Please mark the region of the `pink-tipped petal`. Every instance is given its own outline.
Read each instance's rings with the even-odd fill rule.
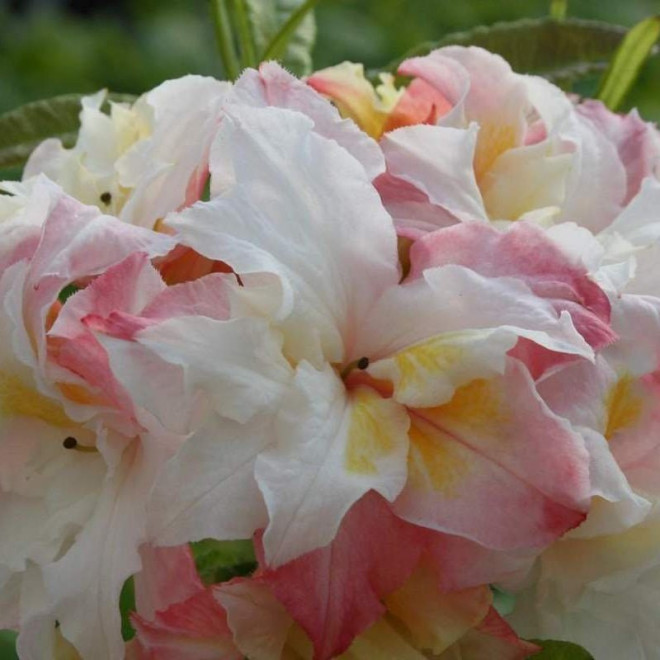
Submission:
[[[347,515],[333,542],[329,545],[273,570],[266,569],[263,578],[294,619],[307,633],[315,646],[314,660],[327,660],[347,649],[356,636],[379,618],[385,609],[380,599],[400,586],[408,577],[419,559],[425,539],[425,531],[406,523],[394,515],[385,501],[373,492],[362,498]]]
[[[563,420],[552,413],[540,398],[529,375],[521,364],[510,360],[504,375],[486,380],[476,380],[458,390],[450,402],[440,407],[411,410],[411,428],[408,484],[394,506],[397,513],[409,521],[441,531],[467,537],[489,548],[504,550],[541,548],[583,521],[588,504],[589,490],[588,455],[581,437]]]
[[[568,311],[577,329],[594,349],[602,348],[617,338],[610,326],[610,303],[605,293],[589,277],[584,267],[571,261],[547,236],[543,231],[530,224],[518,223],[506,232],[499,231],[488,225],[474,224],[462,224],[429,234],[416,242],[411,251],[411,278],[418,276],[427,268],[451,264],[466,266],[487,277],[514,277],[526,283],[537,296],[551,301],[557,312]]]

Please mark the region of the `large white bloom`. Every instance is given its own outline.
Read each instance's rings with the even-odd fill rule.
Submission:
[[[256,109],[236,104],[228,108],[212,153],[211,168],[220,196],[167,219],[180,241],[209,258],[224,260],[238,275],[224,277],[231,306],[226,320],[203,316],[183,316],[146,324],[127,340],[105,339],[117,377],[138,397],[140,385],[135,346],[183,368],[189,391],[202,390],[214,413],[167,466],[154,491],[150,526],[157,542],[170,545],[208,536],[227,538],[246,537],[264,525],[267,560],[277,565],[331,541],[345,513],[366,492],[373,489],[397,504],[399,515],[435,529],[458,533],[498,548],[540,546],[581,519],[582,498],[587,494],[586,453],[581,440],[552,415],[539,398],[525,369],[505,355],[521,336],[555,351],[588,356],[592,353],[565,313],[560,313],[521,281],[508,277],[486,277],[460,265],[429,268],[412,282],[401,284],[395,230],[363,166],[335,142],[316,134],[313,123],[301,113],[273,108]],[[479,415],[501,414],[504,425],[491,428],[476,422],[475,412],[465,401],[478,393],[484,408]],[[485,518],[485,500],[500,496],[502,515],[521,514],[515,529],[490,511]],[[498,449],[499,436],[510,438],[511,454]],[[154,377],[150,387],[167,389],[168,379]],[[533,487],[523,465],[534,466]],[[526,430],[532,423],[538,430],[531,442]]]

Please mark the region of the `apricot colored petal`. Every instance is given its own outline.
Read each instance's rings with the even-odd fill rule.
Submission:
[[[436,124],[441,117],[451,110],[452,104],[446,99],[442,93],[421,79],[413,79],[405,89],[403,94],[389,115],[384,128],[385,133],[404,126],[423,124]]]
[[[428,656],[413,647],[405,633],[399,630],[399,626],[384,616],[355,639],[348,650],[339,656],[339,660],[387,660],[394,657],[398,660],[427,660]]]
[[[227,623],[233,634],[235,644],[245,656],[255,660],[281,660],[282,652],[293,621],[283,605],[276,599],[269,586],[259,578],[238,579],[213,587],[214,596],[226,611]]]
[[[542,649],[538,645],[520,639],[504,619],[491,607],[487,615],[479,625],[465,635],[456,645],[456,650],[464,660],[476,660],[487,657],[491,660],[523,660],[538,653]],[[448,660],[452,656],[448,655]]]
[[[388,612],[402,622],[409,631],[415,647],[422,649],[435,655],[441,654],[482,621],[490,608],[492,600],[492,594],[488,586],[484,585],[470,589],[442,594],[438,588],[436,574],[423,562],[402,587],[385,597],[385,602]]]
[[[442,126],[464,127],[466,122],[465,104],[466,98],[470,90],[470,82],[468,73],[462,65],[450,58],[443,56],[442,51],[436,50],[426,56],[410,58],[404,61],[399,67],[398,71],[399,75],[412,77],[423,81],[446,99],[452,109],[439,119]]]
[[[369,177],[373,179],[384,171],[385,166],[382,154],[376,142],[359,129],[351,119],[343,119],[336,108],[318,93],[315,83],[320,73],[311,75],[307,84],[289,73],[275,62],[265,62],[260,65],[258,71],[249,69],[244,72],[234,85],[232,93],[243,103],[255,107],[273,106],[298,111],[310,117],[314,122],[314,129],[319,135],[337,142],[362,163]]]
[[[469,122],[475,120],[482,126],[490,121],[510,125],[515,129],[516,141],[522,130],[525,107],[525,78],[513,72],[507,61],[499,56],[479,47],[469,47],[449,46],[436,51],[438,58],[447,58],[459,64],[469,75],[470,86],[465,98],[465,114]]]
[[[399,69],[400,73],[418,76],[437,89],[452,103],[453,108],[438,121],[443,126],[465,127],[470,121],[480,125],[474,160],[474,172],[478,180],[486,174],[501,154],[523,143],[526,113],[529,105],[524,77],[514,73],[504,59],[481,48],[449,46],[432,52],[427,56],[405,61]]]
[[[364,132],[376,139],[382,135],[390,110],[377,93],[373,86],[365,77],[363,65],[349,62],[342,63],[313,73],[307,80],[307,84],[320,93],[331,99],[344,117],[352,119]]]

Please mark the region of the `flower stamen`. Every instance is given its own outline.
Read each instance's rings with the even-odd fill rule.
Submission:
[[[351,362],[341,371],[340,375],[343,381],[345,380],[355,368],[360,370],[364,370],[368,368],[370,363],[369,358],[365,356]]]
[[[75,450],[81,452],[90,453],[99,451],[95,447],[80,445],[77,440],[77,439],[71,436],[67,436],[64,440],[62,444],[65,449],[70,450]]]

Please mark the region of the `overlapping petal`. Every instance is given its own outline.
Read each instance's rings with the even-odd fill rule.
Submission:
[[[126,222],[150,228],[167,213],[193,203],[200,198],[207,177],[209,148],[218,126],[222,103],[229,90],[229,84],[198,76],[187,76],[176,80],[168,81],[141,97],[133,104],[109,102],[110,114],[105,114],[106,95],[103,91],[83,99],[81,115],[81,128],[76,145],[66,150],[58,139],[45,140],[32,154],[25,169],[24,178],[45,174],[77,199],[119,217]]]
[[[238,99],[239,103],[256,107],[276,107],[298,111],[310,117],[314,123],[314,130],[324,137],[334,140],[361,162],[368,176],[373,179],[384,171],[385,166],[383,156],[377,144],[360,130],[353,122],[347,119],[342,119],[337,109],[327,102],[308,85],[294,77],[275,62],[267,62],[260,65],[258,71],[247,69],[236,82],[232,92]]]
[[[405,485],[408,442],[408,417],[403,407],[364,386],[347,393],[339,378],[329,369],[320,372],[303,362],[298,368],[292,387],[282,398],[281,407],[275,420],[274,446],[261,453],[256,463],[256,476],[269,510],[269,523],[264,539],[267,562],[276,566],[332,541],[344,515],[361,496],[371,489],[392,501]]]
[[[474,380],[457,390],[450,402],[437,407],[411,410],[411,424],[408,484],[396,503],[396,512],[412,522],[442,531],[467,537],[494,549],[511,549],[544,545],[584,519],[589,491],[589,481],[587,453],[582,440],[564,421],[552,414],[535,391],[529,376],[521,365],[511,360],[504,375],[495,378]],[[498,501],[494,511],[487,503]]]
[[[40,240],[1,274],[0,285],[3,336],[7,338],[0,360],[0,413],[2,417],[0,448],[3,458],[1,507],[3,523],[22,530],[20,536],[4,532],[0,553],[3,570],[14,574],[2,587],[8,597],[2,608],[17,613],[21,631],[20,645],[29,658],[41,644],[61,646],[101,658],[120,658],[123,652],[117,605],[122,583],[140,567],[137,549],[145,535],[145,502],[157,468],[172,452],[172,442],[149,439],[142,445],[127,409],[117,409],[117,425],[104,416],[105,401],[98,406],[96,414],[76,415],[76,405],[81,401],[93,408],[93,383],[87,391],[82,377],[57,363],[46,336],[61,307],[57,297],[63,287],[96,276],[137,250],[153,256],[166,253],[174,243],[170,239],[123,223],[80,204],[49,183],[36,182],[33,190],[43,217],[32,225]],[[61,631],[54,635],[44,633],[58,619]]]
[[[332,362],[341,362],[347,358],[342,338],[355,335],[363,316],[378,293],[398,280],[396,238],[389,217],[383,209],[364,169],[338,145],[317,135],[310,120],[301,114],[274,108],[259,110],[244,107],[240,113],[228,114],[218,138],[226,153],[224,163],[211,163],[212,177],[232,167],[234,180],[240,182],[224,195],[169,219],[168,224],[179,232],[179,239],[206,256],[225,260],[241,276],[269,271],[279,277],[283,291],[282,302],[277,314],[285,327],[284,350],[293,359],[306,359],[319,367],[324,357]]]

